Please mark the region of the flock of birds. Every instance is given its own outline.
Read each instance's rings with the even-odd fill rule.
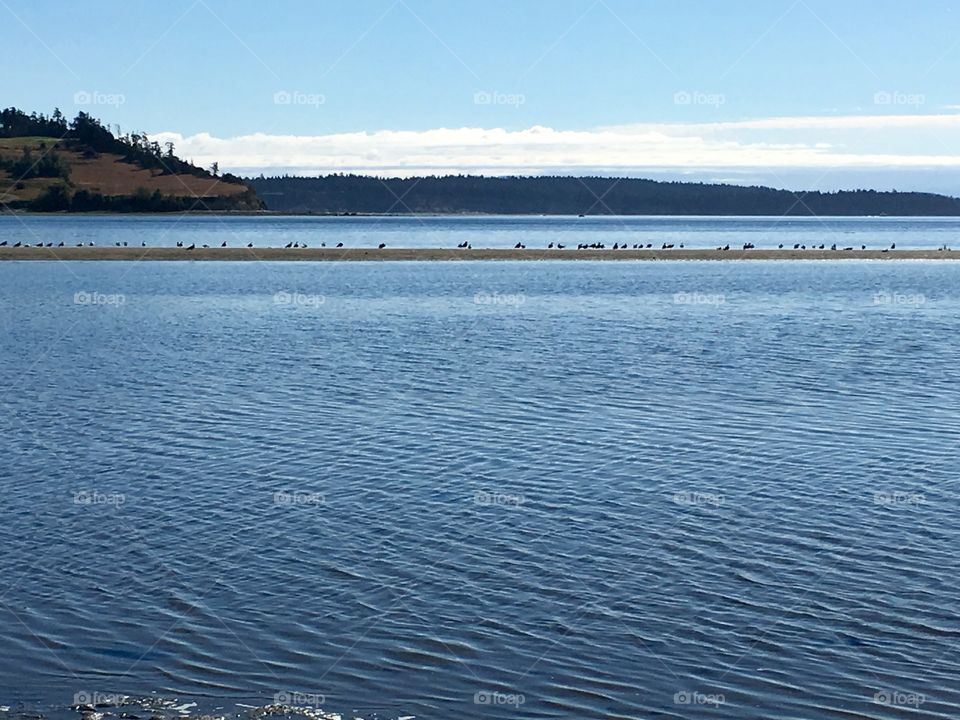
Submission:
[[[636,250],[653,249],[653,243],[641,244],[614,243],[611,250],[621,250],[632,249]],[[577,244],[577,250],[602,250],[608,248],[604,243]],[[33,244],[18,242],[10,247],[54,247],[52,242],[45,243],[41,242]],[[308,244],[301,242],[290,242],[285,245],[283,249],[308,249]],[[189,245],[178,241],[175,246],[189,251],[198,248],[194,242]],[[854,246],[839,248],[835,243],[828,248],[832,251],[854,251]],[[567,245],[551,242],[546,249],[566,249]],[[78,242],[75,247],[95,247],[95,242]],[[465,241],[457,245],[457,249],[472,249],[472,245]],[[797,243],[793,245],[793,250],[808,250],[808,245]],[[674,243],[662,243],[660,250],[667,250],[675,248]],[[827,249],[825,244],[810,245],[810,250],[823,250]],[[757,249],[754,243],[743,243],[742,250]],[[716,247],[716,251],[729,251],[732,247],[728,244]],[[881,253],[896,249],[896,243],[892,243],[889,248],[882,248]],[[527,249],[525,244],[517,242],[513,249]],[[128,242],[116,242],[115,247],[128,247]],[[950,251],[951,249],[945,244],[937,249],[940,251]],[[1,241],[0,247],[8,247],[8,241]],[[378,249],[386,249],[386,243],[379,243]],[[254,248],[254,242],[248,242],[246,248]],[[868,250],[867,245],[861,244],[859,250]],[[227,248],[228,244],[225,240],[219,247]],[[65,247],[65,243],[60,241],[56,247]],[[781,243],[777,247],[782,251],[786,247]],[[201,244],[201,248],[211,248],[209,244]],[[344,244],[340,242],[334,247],[343,248]],[[141,242],[140,247],[147,247],[146,242]],[[326,243],[321,242],[320,247],[327,247]],[[684,244],[680,243],[679,248],[684,249]]]

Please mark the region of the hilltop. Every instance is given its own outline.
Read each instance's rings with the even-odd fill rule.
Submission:
[[[81,111],[71,123],[57,110],[50,116],[9,108],[0,112],[0,205],[5,209],[45,212],[60,211],[92,211],[135,212],[260,210],[262,206],[255,193],[241,178],[229,174],[219,175],[216,165],[209,171],[178,158],[172,143],[162,147],[142,132],[117,137],[98,120]]]
[[[528,177],[438,176],[402,178],[383,178],[355,175],[336,174],[317,177],[261,177],[247,179],[271,211],[335,214],[407,214],[457,214],[728,215],[812,216],[960,216],[960,199],[930,193],[863,190],[831,192],[799,192],[756,186],[661,181],[629,178],[549,176]]]

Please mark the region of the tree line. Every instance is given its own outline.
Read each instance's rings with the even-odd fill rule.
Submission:
[[[318,177],[273,176],[246,179],[270,211],[334,214],[422,213],[427,214],[472,213],[494,214],[695,215],[856,216],[865,215],[938,216],[960,216],[960,199],[931,193],[864,190],[829,192],[799,192],[756,186],[660,181],[627,178],[551,176],[531,177],[491,177],[459,175],[401,178],[382,178],[349,174],[331,174]]]

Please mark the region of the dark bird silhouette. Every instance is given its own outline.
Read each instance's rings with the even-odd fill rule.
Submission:
[[[123,243],[124,248],[125,247],[129,246],[128,245],[128,244],[125,240]]]
[[[896,244],[894,243],[892,243],[890,249],[892,250],[896,248]]]
[[[565,246],[561,244],[558,243],[557,245],[557,249],[565,249]]]
[[[62,240],[58,245],[58,247],[64,247],[64,243]],[[6,243],[4,242],[3,244],[5,245]]]
[[[2,241],[1,243],[0,241],[0,246],[4,247],[7,246],[7,241]]]
[[[247,248],[253,248],[254,246],[252,242],[250,242],[249,244],[248,242]]]
[[[782,249],[783,248],[783,244],[782,243],[778,245],[778,249]]]
[[[22,243],[18,241],[13,247],[21,247]]]
[[[223,241],[220,247],[222,248],[226,248],[227,246],[227,242],[225,241]]]
[[[286,244],[285,248],[287,249],[292,248],[293,243],[291,241],[290,243]]]
[[[378,247],[378,249],[384,249],[386,246],[386,244],[384,243],[380,243]]]
[[[190,246],[185,249],[191,250],[195,249],[195,244],[191,244]]]
[[[146,243],[145,242],[141,242],[141,247],[146,247]]]
[[[338,242],[336,246],[337,248],[341,248],[343,247],[343,243],[342,242]]]

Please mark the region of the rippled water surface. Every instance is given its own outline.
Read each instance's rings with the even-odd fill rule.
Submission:
[[[917,248],[960,247],[960,218],[906,218],[886,217],[860,218],[633,216],[405,216],[355,217],[241,216],[213,217],[193,215],[127,216],[4,215],[0,217],[0,241],[74,246],[79,243],[109,246],[125,243],[138,247],[143,241],[150,247],[197,244],[218,247],[225,241],[231,247],[282,247],[289,243],[334,247],[377,247],[381,242],[392,248],[451,248],[466,242],[476,248],[512,248],[519,242],[530,248],[545,248],[552,242],[575,248],[578,244],[650,244],[657,248],[666,243],[691,248],[739,247],[748,242],[765,249],[794,245],[883,248]]]
[[[960,265],[944,262],[680,263],[1,263],[0,460],[0,703],[12,715],[51,714],[101,692],[196,702],[195,712],[233,713],[277,699],[365,718],[955,718],[960,714],[958,473],[960,469]]]

